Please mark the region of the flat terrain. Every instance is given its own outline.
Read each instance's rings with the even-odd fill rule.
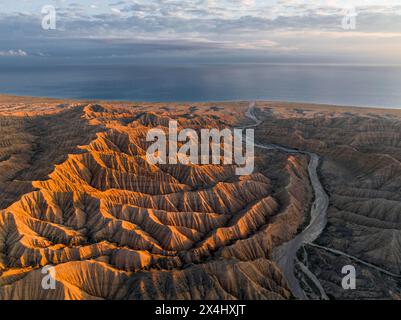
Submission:
[[[308,152],[319,155],[318,177],[329,197],[328,224],[313,245],[303,244],[295,261],[296,277],[306,298],[365,299],[398,299],[400,294],[401,242],[401,110],[391,110],[257,101],[254,112],[261,121],[255,129],[257,143],[281,145],[307,153],[291,153],[278,149],[256,149],[256,171],[250,176],[235,176],[235,166],[203,165],[149,165],[146,160],[146,131],[156,127],[167,129],[169,120],[176,119],[180,128],[229,128],[253,123],[245,116],[250,102],[173,104],[59,100],[39,98],[0,96],[0,299],[291,299],[294,295],[285,274],[273,257],[275,250],[296,237],[309,224],[316,189],[311,183]],[[349,263],[357,268],[357,290],[347,291],[341,288],[341,268]],[[56,290],[43,290],[41,268],[47,265],[55,266],[57,283]],[[309,273],[316,278],[311,284]]]

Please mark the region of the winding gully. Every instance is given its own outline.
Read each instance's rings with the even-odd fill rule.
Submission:
[[[255,148],[274,150],[278,150],[286,153],[307,155],[310,159],[308,169],[311,183],[314,191],[315,199],[311,209],[309,225],[293,239],[276,248],[273,254],[273,259],[282,271],[286,279],[293,294],[296,298],[306,300],[308,298],[295,275],[295,268],[297,264],[304,275],[312,281],[320,293],[321,299],[328,299],[328,298],[321,284],[311,271],[297,259],[297,253],[300,248],[305,245],[314,242],[320,236],[327,224],[327,211],[329,202],[329,198],[324,189],[318,177],[317,170],[320,160],[318,155],[310,152],[293,149],[273,144],[259,144],[255,143]],[[261,124],[262,120],[258,119],[255,113],[255,108],[256,104],[253,101],[250,105],[246,113],[246,117],[255,123],[242,128],[255,128]]]

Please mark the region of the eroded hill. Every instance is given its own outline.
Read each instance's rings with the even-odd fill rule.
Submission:
[[[250,103],[206,103],[194,105],[162,104],[96,103],[10,97],[0,98],[0,299],[290,299],[292,295],[286,280],[272,258],[274,249],[293,238],[307,224],[314,195],[309,181],[307,156],[257,148],[254,174],[247,176],[235,176],[235,166],[209,165],[150,165],[144,156],[149,145],[145,138],[148,130],[157,127],[166,131],[170,120],[177,120],[180,128],[228,128],[248,122],[244,115]],[[317,172],[330,198],[327,227],[314,245],[306,245],[297,256],[315,276],[328,296],[337,299],[400,299],[400,243],[401,173],[400,116],[399,111],[260,102],[256,105],[258,117],[264,121],[256,128],[256,140],[262,143],[274,143],[315,153],[323,159]],[[344,290],[341,286],[343,265],[354,265],[357,271],[357,290]],[[56,266],[56,290],[43,290],[41,269],[48,265]],[[298,267],[297,275],[308,298],[321,299],[319,291]]]
[[[303,261],[318,278],[329,297],[340,299],[400,299],[401,261],[400,251],[401,237],[401,124],[399,111],[391,110],[333,108],[329,109],[315,106],[300,106],[283,111],[283,107],[272,110],[260,102],[260,115],[265,119],[257,134],[261,140],[285,145],[319,154],[323,159],[320,169],[321,179],[329,195],[328,226],[316,242],[320,247],[307,245],[301,255]],[[356,290],[344,290],[341,284],[343,275],[341,271],[346,264],[356,267],[357,277]],[[310,296],[316,298],[316,288]],[[304,277],[300,271],[300,278]]]
[[[33,112],[36,107],[27,103],[26,108],[30,115],[10,112],[16,107],[3,107],[0,173],[1,192],[0,231],[0,298],[5,299],[289,299],[291,295],[285,279],[271,258],[273,248],[292,238],[306,219],[312,197],[307,170],[307,157],[293,156],[273,151],[256,155],[257,170],[250,176],[236,176],[234,166],[203,165],[149,165],[144,154],[149,144],[145,139],[147,130],[155,127],[166,128],[170,119],[177,119],[181,128],[230,127],[239,117],[244,106],[240,105],[228,112],[216,106],[187,107],[169,106],[162,107],[100,104],[51,106],[52,112]],[[41,269],[47,265],[55,266],[57,283],[56,290],[43,290]]]

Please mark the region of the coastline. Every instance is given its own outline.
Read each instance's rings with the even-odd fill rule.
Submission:
[[[147,106],[152,105],[153,107],[169,105],[186,105],[209,106],[215,104],[230,105],[249,104],[250,100],[238,100],[204,101],[152,101],[120,100],[94,99],[55,98],[54,97],[36,96],[29,96],[9,94],[0,93],[0,104],[9,103],[39,103],[83,103],[87,104],[104,103],[112,105],[125,105],[130,104]],[[274,109],[296,109],[313,108],[315,111],[320,109],[323,111],[328,111],[328,107],[332,111],[341,112],[354,111],[358,113],[380,113],[384,112],[396,115],[401,116],[401,105],[398,109],[397,107],[390,108],[378,106],[368,106],[344,105],[320,103],[304,102],[279,101],[273,100],[261,100],[255,99],[256,106],[264,105]]]

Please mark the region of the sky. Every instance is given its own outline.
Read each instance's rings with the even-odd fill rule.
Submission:
[[[0,62],[9,60],[46,62],[57,61],[76,63],[86,61],[119,62],[126,61],[192,61],[223,62],[227,61],[262,62],[347,63],[401,64],[401,0],[350,0],[346,1],[338,0],[184,0],[96,0],[0,0]],[[42,28],[42,21],[46,15],[41,9],[47,5],[54,6],[56,14],[56,30],[46,30]]]

